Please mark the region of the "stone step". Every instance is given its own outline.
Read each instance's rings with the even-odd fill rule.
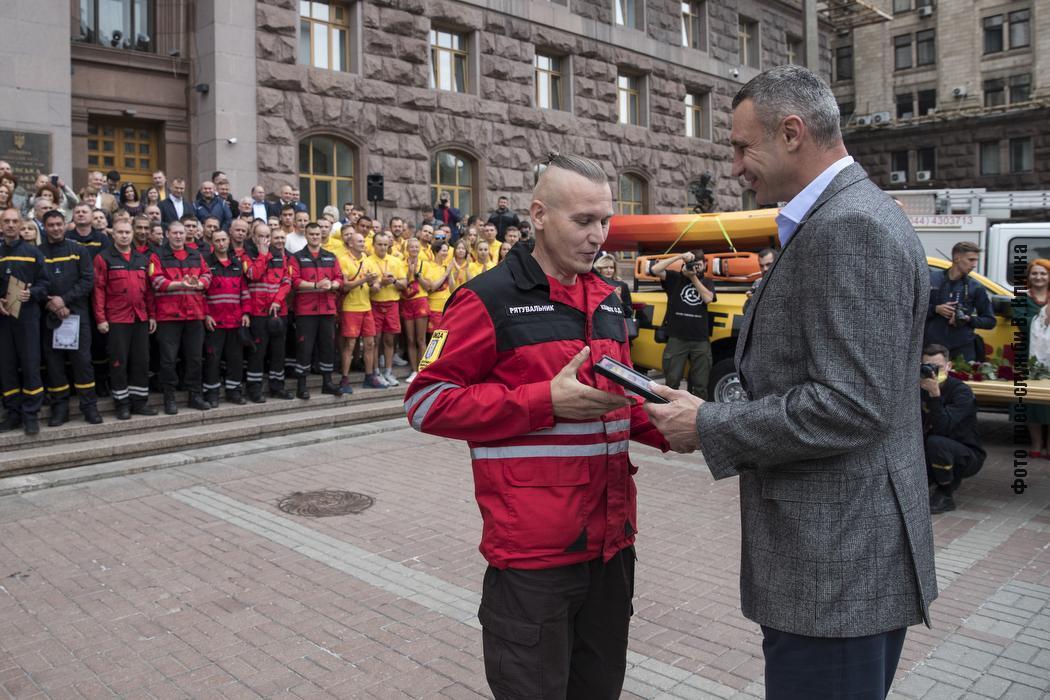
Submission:
[[[280,401],[285,410],[249,411],[247,406],[231,406],[224,420],[209,419],[209,414],[222,412],[223,408],[205,412],[182,409],[177,416],[136,417],[129,421],[111,422],[98,426],[85,426],[97,432],[76,440],[54,440],[44,444],[38,442],[15,449],[4,448],[0,455],[0,476],[23,474],[182,451],[227,443],[257,440],[283,435],[396,418],[405,415],[400,389],[389,389],[355,401],[350,397],[340,400],[326,396],[324,401]],[[250,406],[256,409],[271,407],[269,403]],[[113,430],[130,424],[132,429]]]
[[[237,457],[269,453],[276,450],[311,446],[327,442],[347,440],[382,433],[395,432],[409,429],[403,416],[384,420],[373,420],[330,428],[257,438],[245,441],[198,447],[143,456],[112,460],[100,463],[0,477],[0,497],[62,486],[67,486],[102,479],[199,464]]]
[[[53,443],[90,440],[100,436],[157,430],[169,427],[193,424],[212,424],[248,416],[281,413],[294,413],[321,405],[336,405],[403,396],[407,385],[402,381],[401,386],[385,389],[363,389],[359,381],[354,383],[354,393],[340,398],[322,394],[320,376],[309,381],[311,399],[307,401],[297,399],[285,400],[270,398],[263,404],[248,403],[242,406],[228,403],[221,399],[218,407],[207,411],[192,410],[186,406],[187,392],[177,392],[179,413],[173,416],[162,414],[162,395],[151,393],[149,404],[160,411],[159,415],[150,417],[134,415],[129,421],[116,420],[112,399],[100,399],[98,406],[104,420],[102,425],[86,424],[75,407],[75,397],[71,403],[70,420],[62,426],[53,428],[46,425],[51,410],[45,406],[40,413],[41,432],[35,437],[25,436],[21,429],[0,433],[0,452],[40,446]]]

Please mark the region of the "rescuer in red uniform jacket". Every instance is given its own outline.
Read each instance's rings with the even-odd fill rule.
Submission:
[[[316,223],[309,223],[305,230],[307,246],[292,255],[292,286],[296,293],[294,299],[296,346],[296,357],[297,397],[305,400],[310,398],[307,381],[313,349],[317,346],[319,365],[322,375],[322,393],[341,397],[339,387],[332,382],[335,351],[335,317],[337,306],[337,295],[342,288],[343,278],[339,262],[333,253],[321,247],[322,235],[321,227]]]
[[[404,401],[411,426],[423,432],[470,442],[476,496],[484,523],[480,551],[490,565],[485,575],[480,610],[487,681],[496,697],[618,698],[624,677],[635,560],[633,542],[637,529],[635,489],[627,448],[631,438],[667,450],[667,444],[640,406],[633,405],[620,386],[594,373],[593,363],[605,355],[630,364],[625,321],[616,291],[589,270],[605,239],[614,208],[606,174],[599,164],[577,156],[552,156],[534,191],[530,212],[536,231],[535,251],[517,245],[502,264],[467,283],[452,296]]]
[[[117,419],[128,420],[134,414],[153,416],[158,411],[148,405],[149,345],[149,335],[156,331],[153,294],[148,272],[149,257],[134,248],[132,223],[126,220],[114,221],[112,232],[113,245],[105,248],[94,259],[94,282],[93,309],[99,332],[107,341],[107,351],[111,392],[115,402]]]
[[[207,410],[211,407],[204,400],[202,394],[202,358],[206,309],[204,291],[210,285],[211,275],[201,251],[186,246],[186,230],[182,222],[170,222],[167,233],[168,241],[150,260],[150,276],[154,291],[159,353],[159,378],[164,394],[164,412],[170,415],[177,414],[175,390],[178,379],[176,363],[181,348],[184,364],[184,381],[189,393],[188,407],[199,410]]]

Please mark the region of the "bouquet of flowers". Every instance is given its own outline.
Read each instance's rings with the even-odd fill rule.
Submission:
[[[948,375],[966,381],[989,381],[1000,380],[1011,381],[1015,378],[1014,367],[1015,354],[1012,346],[1008,346],[997,348],[991,357],[982,362],[968,361],[958,356],[952,362]],[[1047,377],[1050,377],[1050,369],[1047,369]],[[1030,375],[1032,379],[1037,378]]]

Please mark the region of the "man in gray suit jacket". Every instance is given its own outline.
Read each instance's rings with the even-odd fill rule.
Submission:
[[[922,248],[905,214],[849,157],[842,142],[835,99],[827,85],[804,67],[780,66],[754,78],[735,96],[731,139],[735,154],[733,174],[745,178],[762,203],[787,202],[777,219],[782,251],[751,301],[737,341],[735,362],[749,401],[745,403],[705,403],[685,392],[658,388],[671,404],[647,404],[654,423],[679,452],[700,448],[715,479],[739,476],[742,526],[741,598],[743,614],[763,626],[767,698],[885,698],[893,679],[907,626],[929,621],[928,606],[937,593],[917,380],[930,279]]]

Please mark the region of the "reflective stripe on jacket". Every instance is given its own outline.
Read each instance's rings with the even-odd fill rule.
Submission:
[[[552,287],[530,253],[515,248],[504,264],[467,283],[450,299],[441,324],[425,354],[418,377],[408,389],[405,404],[410,425],[423,432],[468,441],[471,450],[476,496],[484,523],[480,552],[496,568],[552,568],[611,556],[632,543],[637,529],[634,471],[628,457],[628,440],[635,439],[667,450],[667,444],[639,405],[616,410],[597,420],[570,422],[554,418],[549,381],[587,344],[591,356],[578,373],[581,382],[622,396],[622,387],[594,373],[592,361],[608,355],[629,365],[630,359],[621,304],[611,287],[592,274],[581,275],[585,308],[577,308],[561,286]]]
[[[102,250],[94,259],[94,291],[93,304],[96,321],[100,323],[131,323],[154,318],[154,306],[152,288],[148,275],[149,258],[132,248],[127,259],[113,246]]]
[[[211,275],[208,267],[199,251],[188,247],[181,250],[186,254],[180,257],[167,245],[163,245],[159,252],[153,255],[150,264],[150,279],[153,287],[156,319],[160,321],[178,321],[203,320],[206,314],[203,289],[171,289],[172,283],[181,282],[184,277],[197,276],[206,290],[210,283]]]
[[[291,256],[294,263],[292,269],[292,285],[295,290],[294,311],[296,315],[334,315],[337,307],[337,292],[330,290],[323,290],[301,287],[302,282],[315,283],[325,278],[342,284],[343,276],[339,262],[335,254],[321,247],[316,257],[311,254],[308,246]]]
[[[214,319],[217,328],[224,329],[240,327],[242,314],[249,313],[249,299],[244,269],[240,259],[235,256],[228,257],[226,261],[220,261],[213,253],[205,258],[212,274],[211,281],[205,292],[207,314]]]

